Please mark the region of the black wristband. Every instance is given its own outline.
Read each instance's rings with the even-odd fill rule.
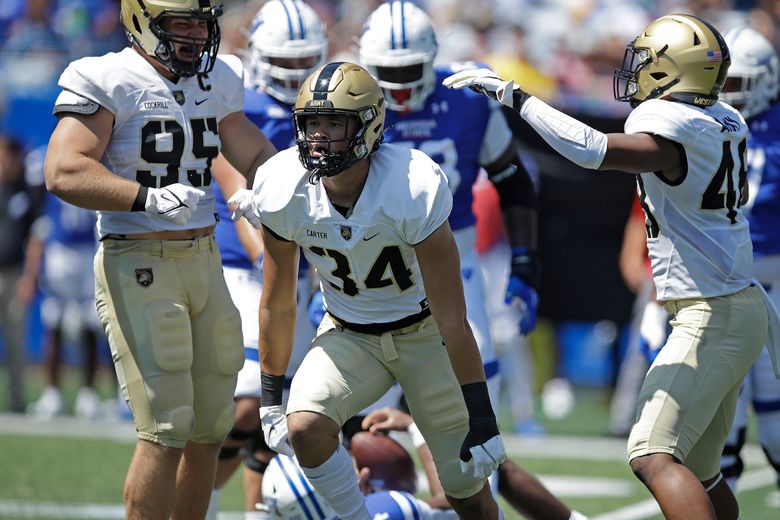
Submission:
[[[495,424],[495,416],[492,407],[486,382],[478,382],[461,385],[461,389],[469,415],[469,424],[482,422],[487,419]]]
[[[526,248],[521,248],[513,248],[511,262],[511,274],[517,276],[538,291],[540,285],[541,265],[539,258],[536,254],[530,251]]]
[[[145,211],[145,207],[148,191],[148,187],[141,185],[140,184],[140,188],[132,205],[131,211],[135,212],[140,211]]]
[[[522,106],[529,97],[530,99],[530,95],[523,90],[519,88],[513,90],[513,102],[512,100],[513,109],[519,112],[521,110]]]
[[[273,375],[262,373],[261,376],[261,406],[274,406],[282,404],[283,391],[285,376],[281,375]]]

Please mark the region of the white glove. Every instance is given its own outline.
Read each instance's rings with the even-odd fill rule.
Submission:
[[[198,202],[205,194],[204,190],[197,189],[190,186],[179,183],[175,183],[162,188],[148,188],[145,204],[145,211],[180,225],[187,223],[192,215],[193,211],[197,208]]]
[[[294,452],[288,438],[288,432],[286,418],[282,405],[274,405],[265,407],[261,406],[259,410],[264,438],[267,445],[273,450],[278,453],[290,456],[294,456]]]
[[[242,216],[248,220],[253,227],[260,229],[262,224],[254,209],[254,194],[252,190],[246,189],[240,189],[228,200],[228,204],[237,206],[230,217],[234,221],[239,220]]]
[[[461,457],[460,463],[461,471],[466,474],[471,474],[478,479],[483,479],[489,477],[498,467],[502,463],[506,460],[506,454],[503,441],[500,435],[495,435],[484,442],[470,447],[469,450],[471,457],[470,461],[464,462]]]
[[[487,96],[502,103],[502,104],[519,110],[519,106],[514,106],[513,91],[516,90],[522,92],[519,88],[514,86],[513,80],[505,81],[498,77],[491,69],[484,68],[465,70],[451,75],[444,79],[442,83],[445,87],[452,89],[459,89],[467,87],[474,91]]]

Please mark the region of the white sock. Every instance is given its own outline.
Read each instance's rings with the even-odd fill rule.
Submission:
[[[570,518],[570,520],[588,520],[588,517],[578,512],[579,511],[572,510]]]
[[[322,465],[313,468],[301,467],[304,473],[314,488],[330,505],[341,520],[370,520],[371,517],[364,503],[364,499],[358,487],[357,475],[352,460],[341,444],[339,444],[336,451]]]
[[[217,520],[217,514],[219,510],[220,506],[220,501],[221,489],[213,489],[211,493],[209,504],[204,520]]]
[[[271,520],[273,519],[272,515],[268,512],[260,511],[247,511],[244,515],[244,520]]]

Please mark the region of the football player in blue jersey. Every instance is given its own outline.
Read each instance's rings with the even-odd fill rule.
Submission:
[[[517,146],[499,105],[472,92],[450,90],[441,85],[443,79],[464,67],[475,67],[474,63],[434,68],[437,46],[435,31],[427,14],[412,2],[394,0],[382,4],[371,14],[364,25],[358,47],[359,61],[374,77],[383,91],[387,106],[385,142],[407,146],[424,152],[438,163],[446,175],[453,195],[453,207],[449,219],[461,258],[461,272],[469,322],[478,343],[494,408],[498,406],[499,368],[487,310],[484,284],[476,248],[476,219],[472,210],[472,188],[482,167],[498,191],[509,242],[512,248],[511,273],[505,296],[508,302],[514,300],[525,310],[518,329],[525,335],[535,327],[540,264],[536,253],[537,197],[532,180],[519,159]],[[499,467],[498,489],[512,505],[531,518],[570,519],[572,512],[551,495],[534,477],[508,460]]]
[[[63,412],[63,400],[60,383],[65,336],[70,332],[82,347],[81,369],[83,380],[74,405],[76,416],[86,419],[95,419],[100,411],[100,401],[93,385],[98,366],[98,337],[102,335],[94,303],[94,276],[92,270],[84,269],[94,255],[97,247],[95,232],[96,216],[94,212],[65,202],[47,192],[44,204],[44,214],[36,220],[31,237],[26,247],[24,278],[30,277],[33,284],[38,282],[44,295],[41,307],[41,319],[45,329],[45,359],[47,384],[40,398],[30,406],[29,413],[40,419],[49,419]]]
[[[748,179],[751,196],[747,204],[751,238],[753,243],[754,276],[766,289],[775,306],[780,306],[780,188],[780,104],[777,99],[780,88],[780,60],[771,43],[756,30],[741,26],[723,35],[731,53],[732,61],[721,98],[739,110],[747,120],[750,133],[748,141]],[[748,404],[751,403],[756,419],[760,444],[770,463],[778,473],[777,482],[780,487],[780,381],[773,376],[769,350],[765,348],[747,374],[740,393],[735,420],[726,443],[721,461],[721,471],[733,489],[743,469],[740,452],[745,442]]]
[[[243,478],[247,520],[265,518],[266,513],[255,511],[254,505],[261,500],[262,475],[274,453],[265,445],[260,427],[260,371],[258,351],[258,307],[262,284],[262,267],[263,245],[259,233],[245,218],[233,222],[226,199],[238,190],[246,187],[246,180],[221,157],[215,160],[212,170],[219,184],[214,189],[219,219],[214,235],[222,256],[223,271],[232,296],[241,314],[246,360],[238,376],[235,398],[237,407],[235,423],[220,451],[217,473],[207,518],[214,518],[219,507],[220,490],[240,464],[242,453],[244,462]],[[324,61],[327,53],[327,41],[323,25],[313,8],[298,0],[271,0],[263,6],[252,21],[249,36],[250,57],[244,96],[244,113],[264,133],[277,149],[282,150],[295,144],[291,111],[301,82]],[[315,332],[304,312],[298,311],[302,318],[297,320],[295,354],[304,353]],[[300,269],[299,300],[305,304],[308,300],[307,270],[304,264]],[[289,366],[290,377],[300,363],[300,359]]]
[[[453,520],[459,517],[443,498],[443,490],[439,487],[442,499],[438,505],[432,505],[430,499],[422,500],[403,488],[399,483],[415,480],[414,467],[401,463],[393,464],[394,459],[390,455],[386,455],[385,463],[387,468],[393,468],[382,473],[385,478],[380,482],[372,478],[372,466],[362,466],[356,457],[354,467],[359,468],[359,483],[361,491],[365,496],[365,504],[371,518],[389,520]],[[296,520],[300,519],[325,520],[337,520],[337,515],[323,498],[311,485],[295,458],[280,454],[271,461],[263,483],[263,504],[258,504],[258,508],[268,513],[276,520]],[[403,416],[411,422],[411,417],[398,411],[399,417]],[[427,445],[423,445],[424,449],[430,457]],[[408,467],[409,471],[401,470]],[[371,435],[366,442],[370,442]]]

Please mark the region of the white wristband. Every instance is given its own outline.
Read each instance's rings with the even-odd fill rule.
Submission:
[[[584,168],[597,169],[602,163],[607,150],[607,136],[603,133],[557,110],[534,96],[527,99],[521,107],[520,114],[543,139],[554,149],[566,158]]]
[[[424,438],[417,426],[413,421],[407,428],[407,432],[409,435],[413,446],[417,449],[426,443]]]

